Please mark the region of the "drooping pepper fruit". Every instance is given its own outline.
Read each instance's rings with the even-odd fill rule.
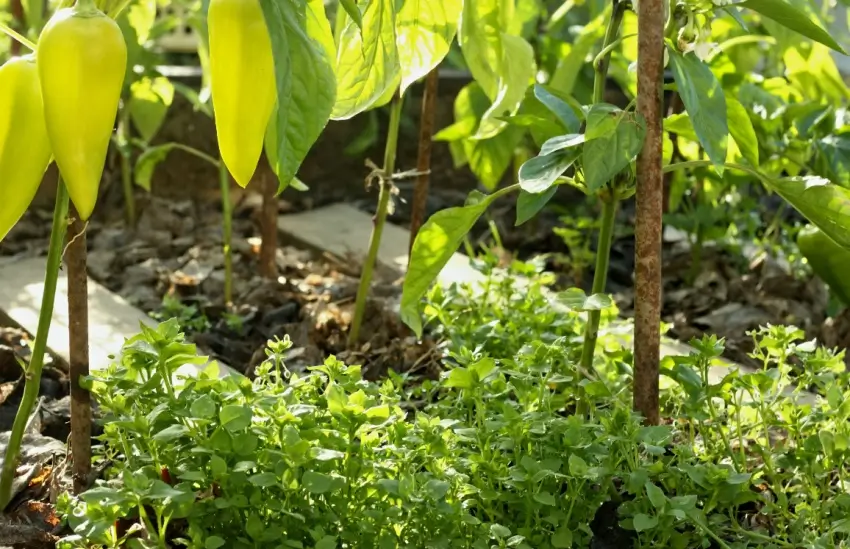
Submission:
[[[67,186],[70,198],[82,220],[89,218],[95,206],[109,144],[115,121],[127,64],[127,49],[122,33],[116,22],[97,9],[93,0],[78,0],[74,7],[58,10],[45,26],[38,43],[37,62],[44,101],[45,119],[54,157]]]
[[[221,157],[237,183],[243,188],[248,185],[254,173],[263,150],[263,144],[268,124],[276,102],[275,70],[270,37],[259,0],[210,0],[208,16],[210,51],[210,83],[217,135]]]
[[[6,236],[11,228],[17,223],[32,201],[51,159],[51,151],[45,123],[41,90],[34,56],[12,58],[0,67],[0,242]]]

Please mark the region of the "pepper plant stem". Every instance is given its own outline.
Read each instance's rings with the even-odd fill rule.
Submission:
[[[609,196],[603,197],[602,225],[600,232],[596,255],[596,264],[592,289],[592,293],[600,293],[605,291],[613,231],[614,217],[618,203],[615,193],[605,193]],[[619,32],[625,9],[625,5],[618,0],[613,0],[613,7],[603,44],[602,50],[605,54],[597,57],[594,61],[594,68],[595,72],[593,102],[595,104],[603,102],[609,64],[612,50],[609,46],[618,40],[617,36]],[[592,366],[601,314],[599,310],[588,311],[588,318],[585,330],[581,360],[581,364],[585,372],[589,372]]]
[[[402,106],[402,97],[396,94],[391,102],[391,111],[385,150],[384,166],[380,178],[380,184],[378,206],[373,222],[373,227],[368,254],[363,265],[356,299],[354,315],[350,328],[348,342],[349,348],[353,348],[358,342],[374,269],[376,263],[383,230],[388,213],[393,184],[391,178],[395,170],[396,155]]]
[[[604,293],[607,280],[607,275],[610,258],[610,252],[613,236],[616,212],[619,201],[612,197],[603,201],[601,225],[596,255],[596,262],[591,294]],[[585,327],[584,342],[581,359],[581,365],[584,371],[591,371],[601,315],[599,310],[589,311],[587,323]]]
[[[16,470],[23,437],[28,421],[38,395],[47,339],[54,309],[55,295],[67,226],[69,200],[66,188],[60,177],[58,183],[48,255],[39,321],[30,362],[25,372],[25,389],[13,425],[0,474],[0,510],[4,510],[10,502],[12,496],[11,491]]]
[[[232,206],[230,196],[230,179],[228,170],[223,161],[218,164],[222,206],[223,228],[223,251],[225,272],[224,289],[224,297],[225,305],[229,307],[232,302]]]
[[[71,206],[72,221],[65,253],[65,261],[67,268],[67,284],[69,331],[69,368],[71,380],[71,432],[70,443],[73,462],[73,476],[74,492],[79,493],[87,489],[91,468],[91,425],[92,421],[91,398],[89,391],[82,386],[81,380],[89,374],[88,290],[86,229],[87,225],[79,219],[75,209]]]
[[[4,33],[14,40],[21,44],[25,46],[29,49],[34,52],[36,49],[36,45],[31,41],[4,23],[0,22],[0,32]]]

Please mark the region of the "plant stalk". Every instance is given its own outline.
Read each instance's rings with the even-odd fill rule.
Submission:
[[[438,70],[436,66],[427,76],[425,81],[420,119],[420,127],[417,169],[419,173],[415,184],[411,206],[410,237],[409,249],[412,250],[415,239],[424,221],[427,211],[427,201],[429,188],[432,142],[435,114],[436,98],[438,91],[439,77]]]
[[[264,277],[270,279],[276,279],[278,275],[276,262],[277,240],[277,222],[278,206],[276,194],[278,186],[278,179],[270,172],[263,175],[262,188],[261,229],[260,274]]]
[[[130,113],[126,101],[120,109],[120,120],[118,128],[119,141],[122,145],[120,151],[122,184],[125,203],[126,217],[127,223],[130,228],[135,227],[136,216],[135,213],[135,200],[132,176],[131,156],[132,152],[130,146]]]
[[[91,469],[91,426],[92,422],[91,395],[81,384],[81,380],[89,375],[88,289],[87,264],[86,224],[79,219],[75,209],[71,206],[72,219],[65,254],[65,261],[67,269],[67,286],[69,330],[69,366],[71,382],[71,429],[70,442],[73,465],[73,481],[75,494],[87,490]]]
[[[28,421],[38,395],[47,340],[53,313],[56,289],[67,227],[69,200],[66,187],[59,176],[48,255],[39,321],[30,362],[25,372],[25,389],[15,419],[0,474],[0,510],[5,510],[12,498],[11,492],[16,470],[23,437]]]
[[[605,291],[613,232],[614,218],[618,204],[616,193],[611,192],[601,197],[603,202],[602,221],[596,255],[596,265],[591,293],[601,293]],[[602,49],[605,54],[597,57],[594,62],[595,73],[593,103],[597,104],[603,102],[610,58],[613,49],[608,46],[616,42],[626,6],[618,0],[613,0],[613,6],[611,18],[607,27]],[[581,364],[585,372],[589,372],[592,367],[598,333],[601,311],[595,310],[588,312],[588,318],[586,326],[581,359]]]
[[[228,170],[223,161],[218,164],[222,206],[223,250],[225,272],[224,289],[224,302],[228,308],[232,302],[232,283],[233,279],[232,270],[232,206],[230,196],[230,179]]]
[[[633,402],[635,410],[642,414],[647,424],[657,426],[660,422],[659,374],[661,337],[662,265],[663,190],[663,156],[662,143],[664,48],[664,0],[641,0],[638,11],[638,83],[637,110],[646,120],[646,131],[643,147],[637,159],[636,217],[635,232],[635,290],[634,375]]]
[[[596,262],[591,294],[603,293],[605,289],[610,258],[610,251],[613,238],[616,212],[619,201],[611,197],[603,201],[602,217],[599,238],[596,255]],[[585,328],[584,341],[581,359],[581,366],[585,372],[591,372],[598,334],[601,311],[597,310],[588,311],[588,320]]]
[[[373,229],[370,240],[370,247],[362,268],[361,277],[356,299],[354,315],[351,323],[348,341],[349,348],[353,348],[358,342],[362,323],[381,240],[383,230],[388,213],[393,186],[392,179],[395,168],[398,138],[403,100],[397,92],[391,103],[391,111],[385,150],[384,166],[380,178],[380,184],[378,206],[373,222]]]

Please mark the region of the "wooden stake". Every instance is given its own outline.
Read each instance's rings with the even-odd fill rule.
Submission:
[[[81,386],[81,379],[89,374],[88,296],[86,224],[79,219],[76,211],[72,206],[71,213],[72,220],[67,236],[68,242],[65,252],[65,260],[67,271],[69,330],[69,361],[71,381],[71,437],[70,442],[73,465],[74,490],[77,494],[87,489],[91,466],[91,425],[92,421],[91,394]]]
[[[262,240],[260,254],[260,275],[270,279],[276,279],[278,275],[276,263],[277,237],[277,226],[278,204],[276,194],[278,186],[278,179],[270,174],[264,174],[262,184],[262,193],[263,198],[260,223],[261,223],[261,236]]]
[[[646,120],[646,135],[643,148],[637,159],[636,224],[635,228],[636,256],[634,362],[634,408],[644,416],[647,424],[656,425],[660,423],[659,397],[660,327],[661,313],[661,263],[663,186],[662,167],[662,102],[665,16],[663,0],[640,0],[638,10],[638,87],[637,110]]]
[[[411,205],[410,238],[410,249],[411,251],[419,230],[423,224],[427,213],[427,202],[430,180],[430,172],[433,130],[435,118],[435,108],[439,82],[438,68],[436,66],[427,76],[425,81],[421,108],[419,142],[417,164],[417,170],[419,174],[416,181]]]

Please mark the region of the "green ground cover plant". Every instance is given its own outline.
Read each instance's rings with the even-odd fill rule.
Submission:
[[[574,291],[557,296],[558,311],[540,282],[519,283],[515,275],[539,271],[535,264],[517,264],[511,273],[491,273],[480,292],[471,286],[432,291],[426,311],[436,332],[449,334],[442,349],[448,367],[440,379],[416,379],[393,373],[379,384],[362,381],[359,366],[343,364],[334,358],[304,372],[289,372],[281,359],[290,342],[272,341],[255,380],[242,377],[219,378],[213,365],[199,379],[171,382],[176,367],[199,360],[173,320],[129,339],[112,369],[89,379],[105,425],[99,459],[110,462],[104,482],[77,497],[65,494],[60,506],[76,534],[62,541],[61,547],[289,547],[639,547],[844,547],[850,540],[850,497],[846,494],[849,408],[842,354],[817,347],[793,327],[766,327],[752,334],[763,370],[711,377],[708,370],[724,344],[711,336],[694,342],[693,354],[664,359],[661,425],[646,427],[630,407],[630,356],[606,329],[612,307],[604,310],[600,342],[604,358],[586,373],[577,368],[585,313],[578,310],[563,312],[564,303],[575,303]],[[579,393],[590,401],[588,414],[573,413]],[[822,396],[803,403],[801,386],[814,389]]]

